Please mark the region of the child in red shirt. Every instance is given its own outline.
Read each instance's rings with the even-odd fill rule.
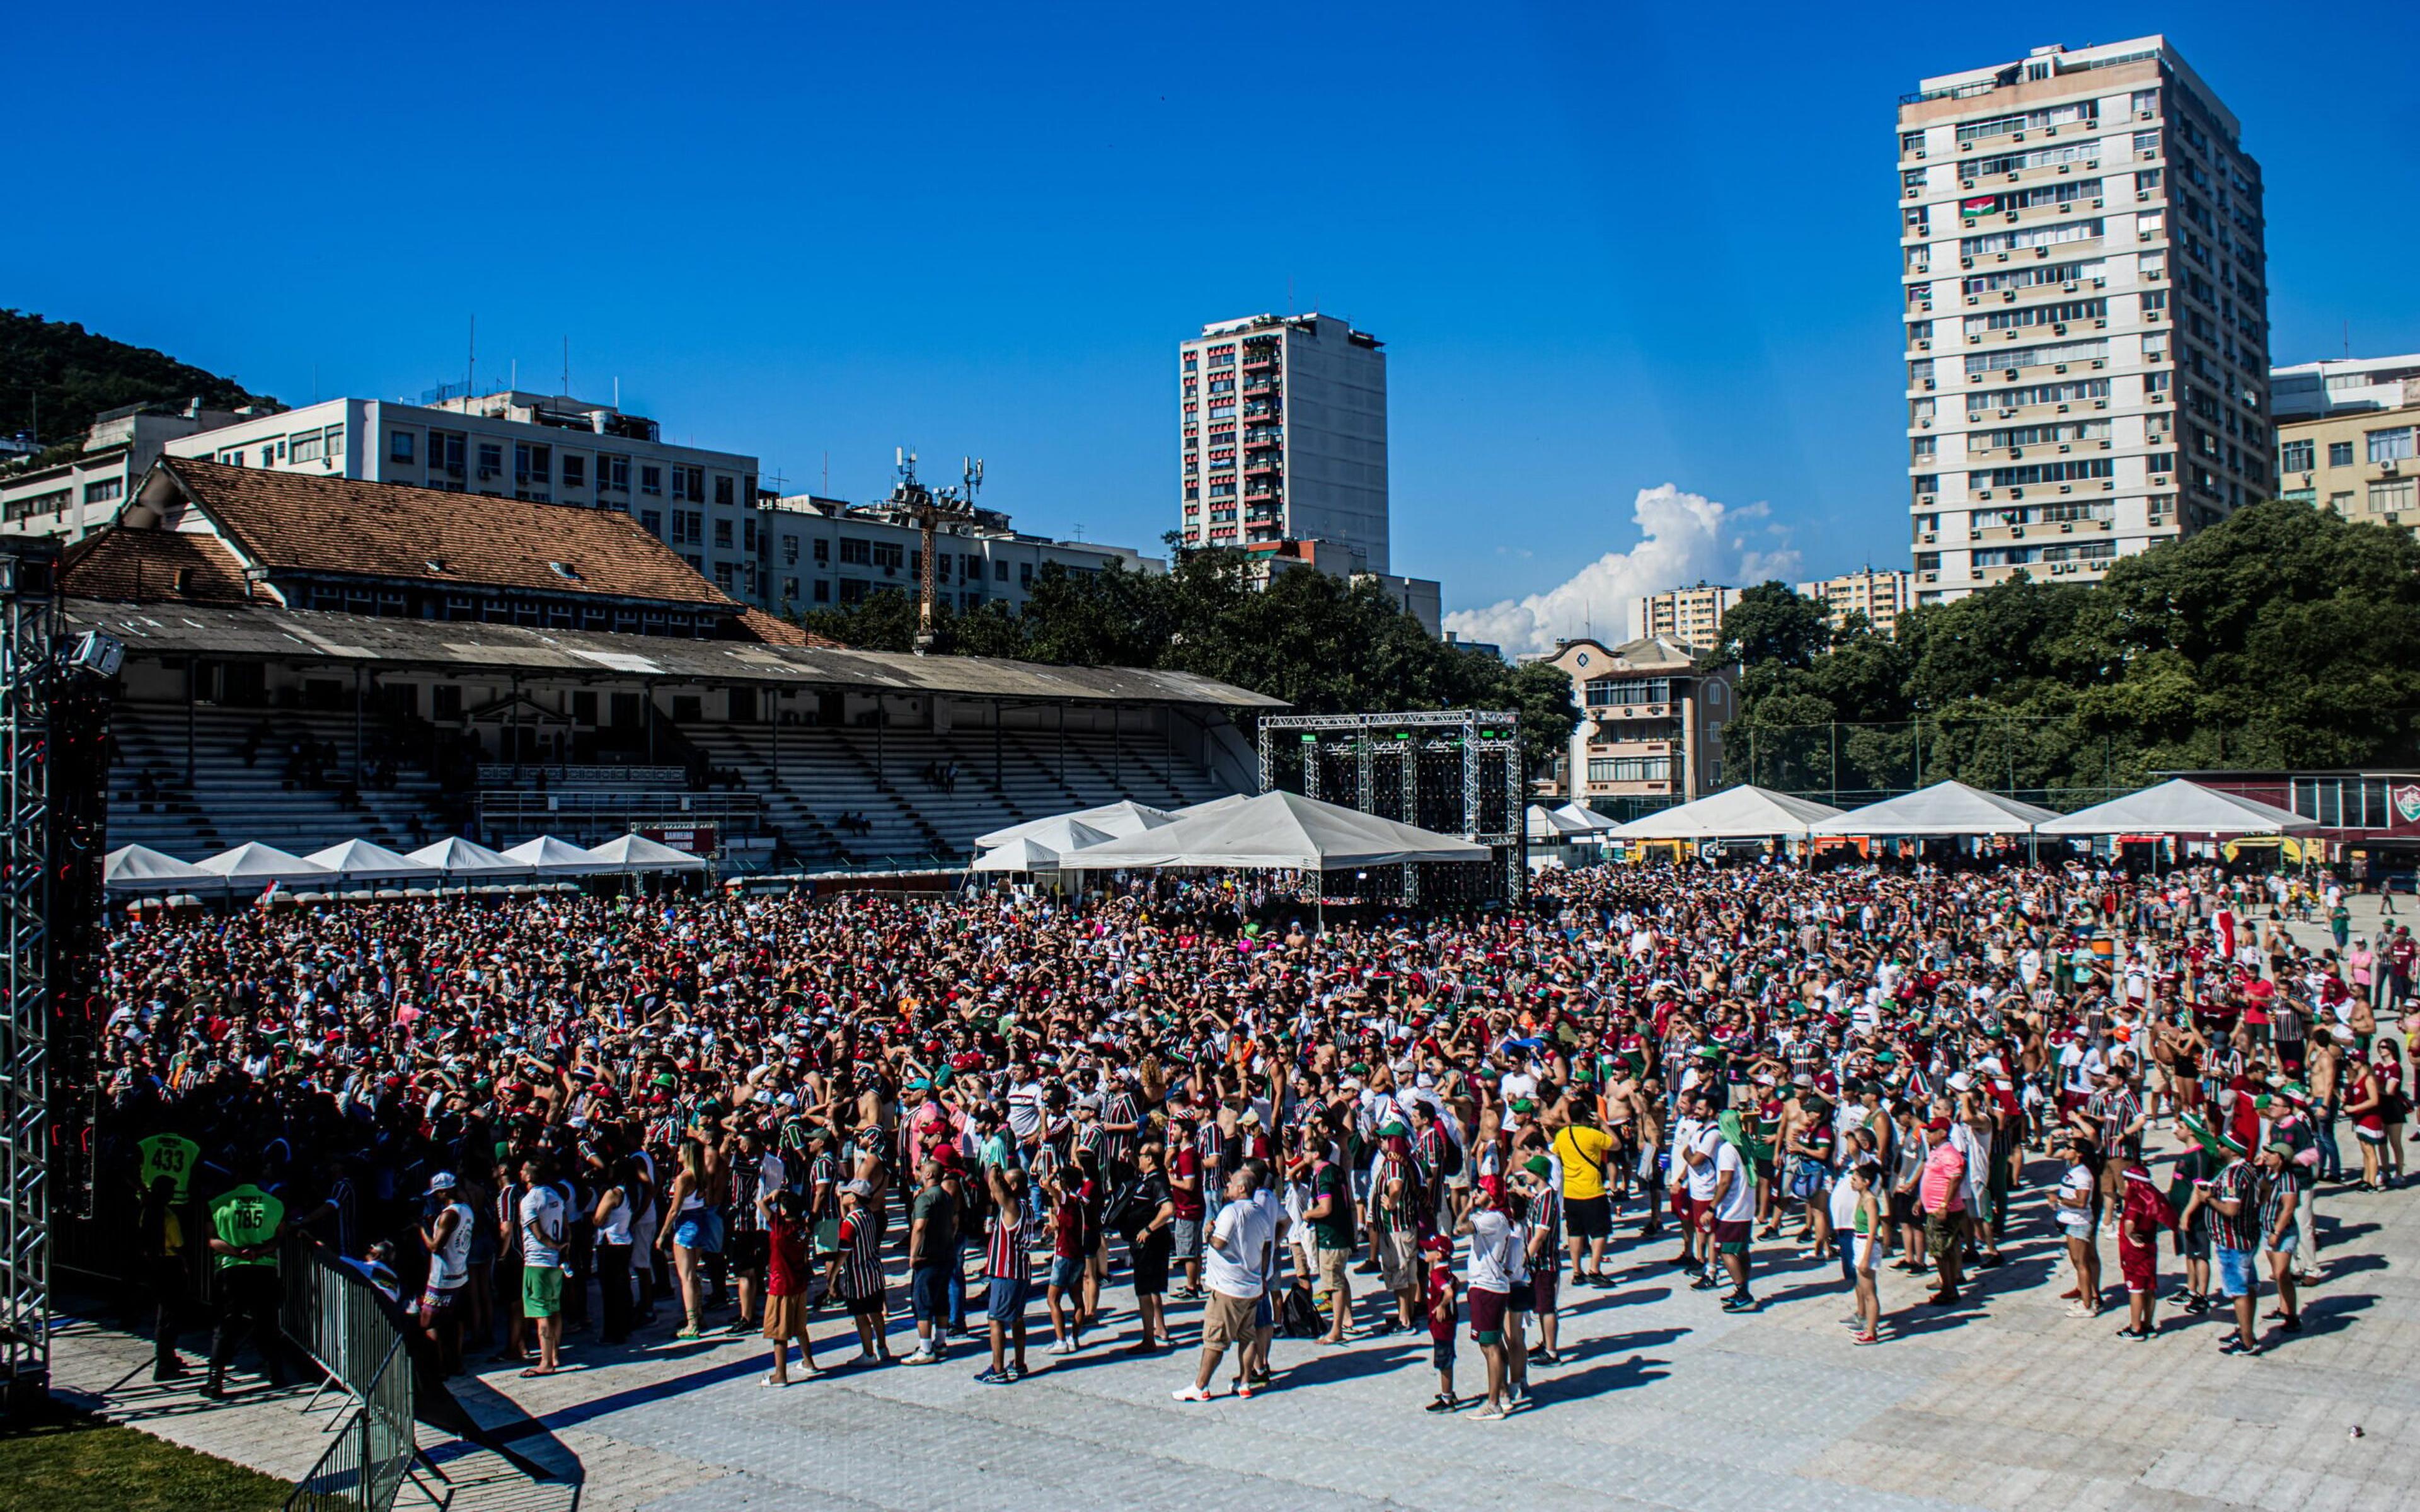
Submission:
[[[2151,1337],[2157,1295],[2156,1265],[2157,1244],[2161,1230],[2175,1228],[2179,1217],[2165,1196],[2158,1191],[2139,1154],[2130,1156],[2123,1171],[2123,1194],[2118,1227],[2120,1271],[2128,1294],[2129,1324],[2118,1335],[2138,1340]]]

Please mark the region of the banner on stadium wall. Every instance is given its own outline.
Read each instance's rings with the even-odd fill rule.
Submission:
[[[634,832],[643,838],[692,856],[714,856],[721,849],[719,826],[710,825],[702,825],[643,827]]]

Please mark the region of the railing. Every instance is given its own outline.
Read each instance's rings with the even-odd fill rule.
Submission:
[[[481,762],[476,769],[479,788],[523,788],[542,777],[550,786],[564,788],[641,788],[675,789],[686,786],[690,775],[679,765],[592,764],[566,765],[533,761],[518,764]]]
[[[389,1512],[410,1473],[416,1450],[411,1415],[411,1369],[402,1339],[396,1337],[368,1381],[365,1397],[318,1460],[298,1484],[285,1504],[290,1511]]]
[[[412,1370],[406,1337],[381,1293],[317,1242],[297,1233],[287,1238],[281,1256],[284,1293],[279,1320],[281,1332],[317,1364],[327,1376],[319,1390],[339,1389],[351,1403],[349,1415],[319,1460],[288,1498],[287,1508],[343,1508],[362,1512],[388,1512],[411,1471],[416,1450]]]
[[[592,819],[627,823],[717,824],[752,829],[761,814],[762,799],[754,794],[721,792],[713,793],[594,790],[536,793],[525,790],[482,792],[477,798],[481,829],[509,829],[520,824]]]

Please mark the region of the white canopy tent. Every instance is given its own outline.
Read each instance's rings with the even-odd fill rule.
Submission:
[[[1450,861],[1483,862],[1493,858],[1487,847],[1280,790],[1191,813],[1168,825],[1062,856],[1063,870],[1150,870],[1178,868],[1304,871]]]
[[[1062,853],[1029,836],[1021,836],[985,852],[971,864],[970,871],[986,873],[1015,873],[1062,870]]]
[[[364,840],[356,839],[314,853],[305,859],[328,870],[337,878],[349,880],[388,879],[431,881],[442,876],[442,869]]]
[[[463,838],[452,837],[408,854],[409,857],[436,867],[448,877],[460,878],[524,873],[531,870],[528,866]]]
[[[1589,833],[1584,827],[1542,805],[1530,804],[1525,811],[1525,828],[1527,839],[1533,842],[1554,842]]]
[[[1022,831],[1011,841],[1030,841],[1044,849],[1057,855],[1064,855],[1124,837],[1078,820],[1071,816],[1062,816],[1019,826]],[[1155,825],[1128,832],[1134,834],[1147,833],[1164,825]]]
[[[2318,822],[2273,805],[2177,779],[2041,824],[2040,834],[2077,836],[2129,835],[2224,836],[2304,833],[2319,829]]]
[[[2033,834],[2040,825],[2058,817],[2054,811],[1992,794],[1952,779],[1814,823],[1807,833],[1818,836],[1949,837]]]
[[[1255,795],[1231,794],[1218,798],[1188,806],[1171,811],[1172,818],[1180,819],[1206,814],[1222,812],[1252,800]]]
[[[1175,817],[1171,812],[1125,799],[1110,804],[1014,825],[976,837],[975,846],[986,850],[1004,845],[1022,838],[1044,835],[1051,826],[1071,821],[1108,838],[1122,838],[1171,823]],[[1045,838],[1044,845],[1055,847],[1054,842]]]
[[[210,874],[230,887],[246,883],[264,887],[270,883],[327,883],[338,880],[329,870],[318,863],[258,842],[249,842],[195,863],[198,869]]]
[[[592,873],[613,870],[612,864],[603,861],[587,850],[551,836],[541,836],[501,853],[506,859],[526,870],[561,875]]]
[[[1618,821],[1576,802],[1570,802],[1551,811],[1558,821],[1575,826],[1576,830],[1603,834],[1609,833],[1620,826]]]
[[[1650,841],[1806,837],[1815,825],[1843,813],[1834,807],[1750,785],[1741,785],[1621,825],[1610,833],[1613,839]]]
[[[601,865],[599,869],[618,873],[670,872],[704,872],[706,864],[703,858],[634,834],[627,834],[590,849],[587,854]]]
[[[106,890],[140,891],[175,890],[179,887],[219,881],[217,876],[194,865],[141,845],[126,845],[107,854],[104,859],[103,885]]]

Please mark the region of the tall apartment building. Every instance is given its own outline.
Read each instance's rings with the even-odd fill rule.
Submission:
[[[1384,574],[1390,570],[1385,356],[1379,340],[1333,316],[1314,314],[1295,316],[1264,315],[1204,325],[1199,337],[1180,344],[1181,535],[1189,547],[1248,547],[1282,541],[1313,541],[1357,558],[1357,570]]]
[[[2281,497],[2324,505],[2346,518],[2420,530],[2420,354],[2389,358],[2321,362],[2277,368],[2271,374],[2277,415],[2277,456]]]
[[[1823,602],[1836,626],[1851,613],[1863,613],[1877,634],[1894,636],[1900,612],[1914,606],[1914,576],[1905,570],[1866,568],[1832,578],[1796,584],[1801,595]]]
[[[1742,591],[1735,587],[1709,584],[1702,580],[1694,586],[1646,595],[1640,599],[1638,637],[1679,642],[1701,650],[1718,644],[1722,618],[1738,601]]]
[[[2163,37],[2077,50],[2045,46],[2016,62],[1928,79],[1900,104],[1899,130],[1913,548],[1918,603],[1957,597],[2023,569],[2041,578],[2102,572],[2111,561],[2206,526],[2273,491],[2261,176],[2233,116]]]

